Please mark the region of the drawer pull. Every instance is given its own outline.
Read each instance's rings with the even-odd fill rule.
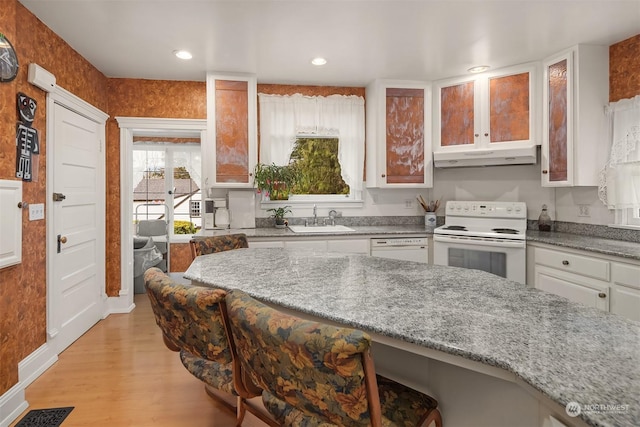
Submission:
[[[601,298],[606,298],[607,295],[605,295],[607,294],[602,292],[598,294],[598,297]]]
[[[566,266],[569,265],[569,261],[568,260],[564,260],[563,259],[562,264]]]

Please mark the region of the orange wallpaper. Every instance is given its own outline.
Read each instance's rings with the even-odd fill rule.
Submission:
[[[23,92],[35,99],[38,105],[33,126],[39,131],[40,149],[38,172],[38,182],[23,183],[23,200],[32,203],[45,203],[46,209],[46,104],[45,93],[27,82],[28,63],[35,62],[56,75],[58,85],[77,95],[103,111],[107,111],[106,78],[47,27],[15,0],[3,0],[0,10],[0,30],[8,36],[17,52],[21,70],[13,82],[0,84],[0,179],[14,179],[15,169],[15,154],[16,92]],[[23,259],[21,264],[0,270],[0,363],[0,395],[18,382],[17,366],[20,361],[46,342],[46,221],[27,222],[26,211],[23,215]]]
[[[291,95],[299,93],[308,96],[319,96],[342,95],[353,95],[365,97],[365,88],[361,87],[347,87],[325,86],[314,86],[292,85],[266,84],[257,84],[257,92],[260,93],[276,95]]]
[[[119,128],[114,117],[141,117],[206,119],[206,84],[202,82],[161,81],[134,79],[108,79],[108,101],[111,118],[107,124],[107,178],[107,233],[106,252],[107,256],[106,277],[106,291],[109,296],[117,296],[121,288],[120,277],[120,174],[120,141]],[[190,263],[190,251],[188,244],[172,244],[171,253],[172,258],[171,269],[175,271],[184,271]],[[185,265],[185,259],[189,260]]]
[[[610,46],[609,52],[610,62],[610,94],[609,99],[611,103],[622,99],[631,98],[640,94],[640,34]]]

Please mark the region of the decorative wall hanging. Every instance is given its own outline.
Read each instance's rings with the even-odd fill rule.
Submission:
[[[17,93],[17,106],[19,122],[17,123],[16,134],[17,157],[16,158],[16,177],[20,178],[24,181],[30,181],[34,180],[34,170],[37,174],[37,161],[34,162],[33,155],[39,154],[39,142],[38,131],[32,127],[37,106],[37,102],[32,98],[22,93]]]
[[[15,79],[16,75],[17,75],[19,66],[17,56],[13,47],[7,38],[0,32],[0,82],[9,82]]]

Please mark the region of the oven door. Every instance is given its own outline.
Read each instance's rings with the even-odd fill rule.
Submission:
[[[526,279],[526,242],[517,240],[506,240],[464,236],[434,235],[434,264],[482,270],[524,284]]]

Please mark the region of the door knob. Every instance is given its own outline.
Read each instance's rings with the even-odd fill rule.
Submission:
[[[53,193],[53,201],[62,201],[66,199],[66,196],[62,193]]]
[[[601,298],[606,298],[607,295],[605,295],[607,294],[602,292],[598,294],[598,297]]]
[[[67,237],[59,234],[57,237],[57,253],[60,253],[61,251],[61,244],[63,244],[67,243]]]

